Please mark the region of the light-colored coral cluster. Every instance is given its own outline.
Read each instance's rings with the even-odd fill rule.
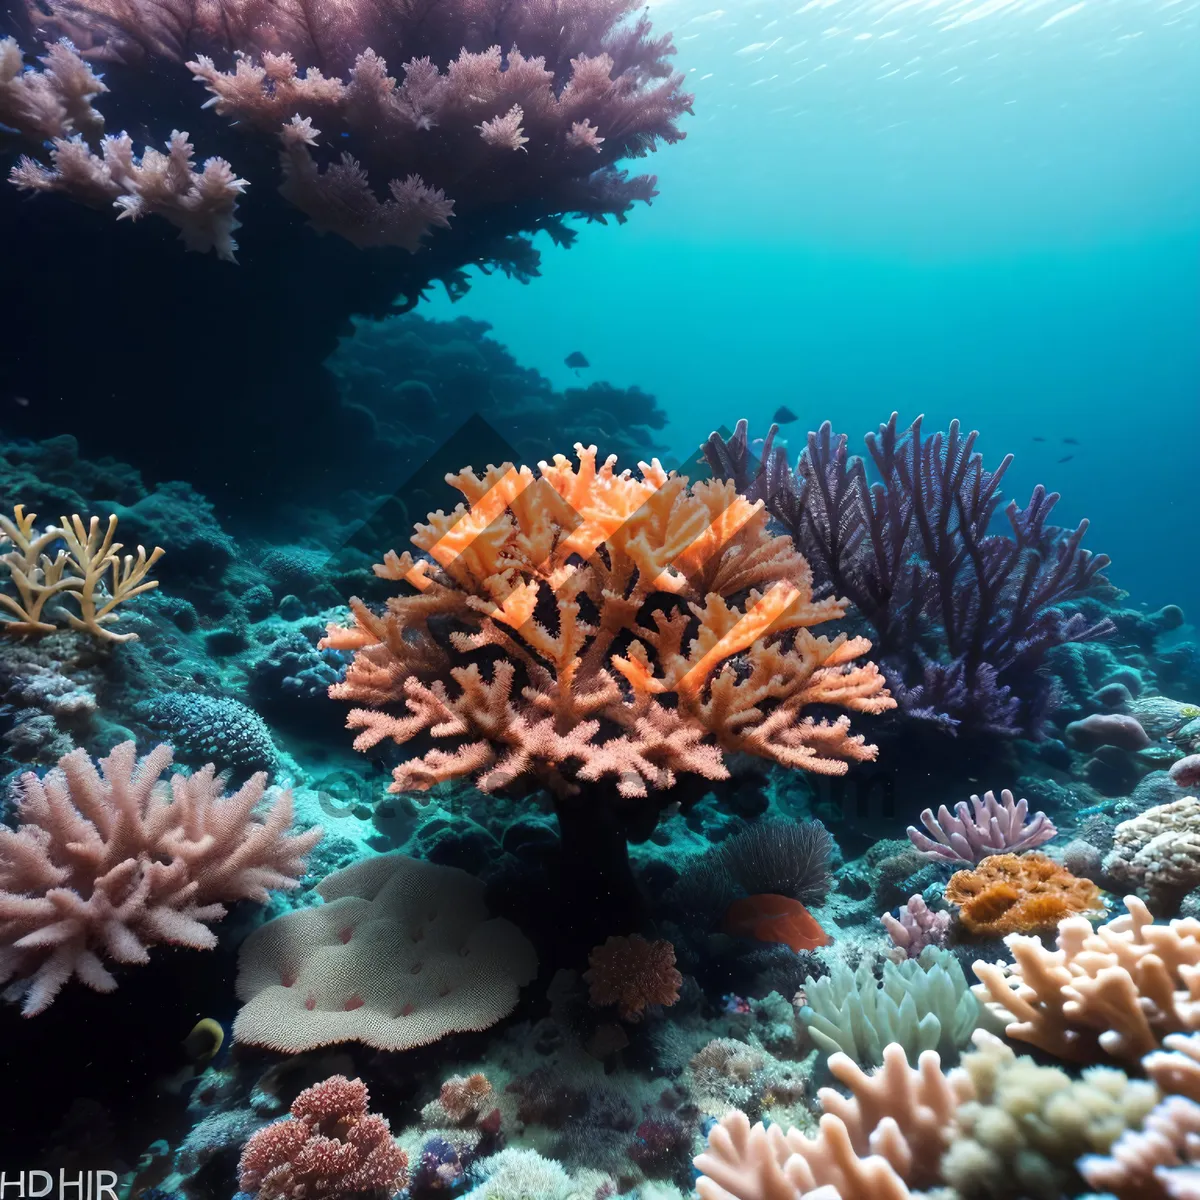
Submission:
[[[279,793],[261,819],[254,812],[264,797],[266,776],[258,773],[231,795],[224,795],[224,779],[210,766],[192,775],[172,774],[167,784],[160,779],[172,760],[171,747],[161,744],[139,761],[134,743],[126,741],[96,766],[81,749],[72,752],[42,779],[30,773],[18,780],[17,830],[0,827],[0,983],[11,982],[5,997],[22,1000],[27,1017],[45,1010],[71,975],[99,992],[111,992],[118,984],[101,957],[123,964],[145,963],[150,945],[163,942],[208,950],[218,940],[207,925],[226,915],[223,903],[247,898],[265,904],[269,889],[295,889],[304,870],[304,856],[322,836],[320,828],[290,835],[293,814],[291,793]]]
[[[1150,808],[1131,819],[1118,824],[1114,833],[1112,850],[1103,861],[1103,872],[1115,885],[1145,893],[1151,906],[1159,910],[1178,911],[1178,903],[1185,893],[1200,885],[1200,798],[1185,797],[1177,800]]]
[[[109,89],[79,55],[69,41],[61,40],[48,45],[46,54],[38,60],[44,69],[26,68],[20,47],[13,37],[0,38],[0,124],[27,138],[37,141],[81,135],[89,138],[99,136],[104,126],[104,119],[91,102]]]
[[[740,1110],[729,1114],[711,1131],[707,1150],[696,1158],[699,1200],[908,1200],[914,1188],[947,1188],[938,1194],[961,1200],[1058,1200],[1072,1180],[1075,1160],[1085,1152],[1106,1153],[1145,1118],[1159,1099],[1158,1087],[1107,1068],[1093,1068],[1080,1081],[1015,1053],[996,1037],[980,1029],[974,1036],[975,1047],[956,1069],[943,1073],[938,1054],[926,1050],[913,1067],[899,1045],[888,1045],[880,1068],[868,1076],[847,1055],[835,1054],[829,1060],[830,1072],[851,1095],[827,1087],[818,1093],[823,1113],[816,1136],[750,1122]]]
[[[1013,964],[976,962],[973,969],[981,982],[972,989],[980,1002],[1005,1023],[1007,1036],[1030,1044],[1066,1061],[1094,1062],[1109,1058],[1130,1064],[1158,1046],[1166,1034],[1200,1030],[1200,920],[1179,919],[1157,926],[1145,904],[1135,896],[1124,898],[1128,912],[1094,929],[1084,917],[1067,918],[1060,923],[1055,950],[1048,950],[1038,938],[1012,935],[1004,939],[1015,960]]]
[[[589,953],[589,969],[582,975],[588,985],[591,1003],[600,1007],[616,1005],[620,1018],[633,1022],[639,1021],[648,1006],[655,1005],[671,1006],[678,1000],[682,976],[675,966],[675,951],[672,942],[660,939],[650,942],[638,935],[627,937],[612,936]]]
[[[997,937],[1012,934],[1054,930],[1065,917],[1081,913],[1099,915],[1105,911],[1100,889],[1091,880],[1078,878],[1047,856],[1038,853],[996,855],[985,859],[974,869],[955,872],[943,893],[947,902],[958,907],[958,921],[970,934]]]
[[[348,716],[359,749],[431,735],[437,748],[396,767],[392,790],[425,789],[442,780],[468,776],[488,792],[528,775],[561,796],[575,794],[580,783],[611,779],[627,799],[671,787],[682,772],[726,779],[725,752],[744,752],[792,767],[833,774],[876,754],[842,717],[831,721],[804,715],[815,704],[876,713],[894,706],[875,664],[855,662],[870,648],[865,638],[815,637],[809,627],[844,615],[840,600],[813,598],[810,569],[787,538],[771,535],[761,503],[751,505],[724,482],[689,482],[654,463],[641,465],[641,478],[596,463],[595,447],[577,446],[578,468],[561,455],[535,475],[507,464],[447,477],[468,502],[417,527],[413,542],[428,558],[390,553],[375,573],[416,589],[416,594],[393,597],[381,615],[355,598],[353,628],[331,626],[322,646],[355,652],[345,678],[330,694],[359,704]]]
[[[939,947],[944,945],[948,936],[952,919],[948,910],[934,911],[929,909],[922,895],[914,894],[900,909],[898,915],[884,913],[880,919],[893,944],[894,949],[889,956],[898,961],[918,958],[927,946]]]
[[[139,158],[127,133],[102,137],[98,153],[79,135],[53,139],[49,167],[25,155],[10,173],[10,181],[19,189],[32,192],[60,192],[95,208],[110,204],[118,210],[117,219],[137,220],[148,215],[160,216],[176,227],[187,249],[203,253],[214,250],[218,258],[234,262],[237,245],[232,233],[240,226],[235,214],[239,197],[248,183],[236,176],[228,161],[212,156],[198,169],[192,161],[195,150],[186,132],[172,130],[164,152],[147,146]]]
[[[256,1195],[258,1200],[316,1200],[321,1197],[391,1196],[407,1183],[407,1156],[393,1139],[387,1118],[369,1112],[369,1093],[363,1081],[337,1075],[302,1091],[290,1107],[291,1116],[255,1132],[244,1146],[238,1167],[240,1191]]]
[[[844,963],[836,962],[826,977],[805,980],[805,1002],[797,1016],[816,1046],[827,1053],[843,1052],[864,1067],[885,1061],[888,1044],[897,1044],[914,1059],[925,1050],[936,1050],[948,1060],[967,1044],[980,1021],[980,1008],[954,955],[935,947],[928,947],[914,960],[884,961],[882,981],[877,983],[869,960],[852,973]]]
[[[909,825],[907,832],[912,843],[930,859],[954,863],[976,864],[985,858],[1000,853],[1015,853],[1036,848],[1055,836],[1057,829],[1043,811],[1029,818],[1027,799],[1016,800],[1010,789],[1003,789],[999,801],[992,791],[956,805],[953,813],[942,804],[935,816],[931,809],[924,809],[919,818],[927,833]]]
[[[281,915],[257,929],[240,948],[237,994],[244,1003],[234,1023],[234,1039],[292,1054],[344,1041],[359,1041],[388,1051],[431,1043],[451,1032],[486,1029],[513,1010],[521,987],[536,975],[537,961],[533,946],[510,921],[489,917],[483,899],[484,883],[460,870],[422,861],[394,852],[365,859],[326,876],[316,889],[326,903]]]
[[[15,506],[12,520],[0,513],[0,562],[8,571],[13,594],[0,593],[0,632],[21,635],[50,633],[65,626],[116,642],[136,639],[136,633],[115,633],[108,627],[118,619],[117,606],[159,585],[147,575],[165,551],[156,546],[148,556],[140,545],[137,554],[121,556],[122,544],[114,541],[118,518],[110,516],[104,528],[94,515],[86,526],[79,515],[61,519],[60,525],[37,530],[35,513],[26,513],[22,505]]]

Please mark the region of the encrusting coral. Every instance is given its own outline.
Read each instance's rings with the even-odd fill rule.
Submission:
[[[118,745],[97,767],[82,749],[71,752],[42,778],[28,773],[17,782],[17,830],[0,827],[0,983],[10,983],[5,998],[23,998],[23,1014],[30,1017],[46,1009],[71,975],[100,993],[114,991],[118,982],[101,961],[103,954],[121,964],[145,963],[151,944],[168,943],[209,950],[218,940],[207,926],[225,915],[224,903],[248,898],[265,904],[269,889],[295,889],[304,870],[304,856],[322,836],[320,828],[289,835],[293,813],[291,792],[279,793],[261,820],[254,813],[264,795],[267,777],[258,773],[231,795],[224,795],[224,779],[210,766],[192,775],[172,774],[167,784],[160,779],[173,760],[170,746],[160,744],[139,761],[133,741]]]
[[[407,1156],[392,1136],[387,1118],[369,1112],[369,1093],[363,1081],[336,1075],[302,1091],[291,1105],[289,1117],[254,1132],[243,1149],[237,1171],[240,1191],[258,1196],[258,1200],[317,1200],[321,1197],[391,1196],[407,1182]]]
[[[459,870],[393,853],[370,857],[327,875],[315,889],[326,903],[281,915],[253,932],[240,949],[237,994],[244,1003],[232,1028],[236,1040],[292,1054],[344,1041],[359,1041],[390,1052],[427,1044],[452,1032],[487,1029],[513,1010],[521,987],[536,976],[538,960],[531,944],[509,920],[487,917],[481,882]]]
[[[1010,934],[1005,941],[1016,962],[1010,965],[977,961],[972,968],[981,982],[972,989],[980,1002],[1006,1023],[1005,1034],[1067,1061],[1094,1062],[1108,1058],[1129,1064],[1158,1047],[1165,1035],[1200,1030],[1200,920],[1179,918],[1165,925],[1155,924],[1147,906],[1135,896],[1126,896],[1127,913],[1093,929],[1084,917],[1070,917],[1060,922],[1055,950],[1048,950],[1038,938]]]
[[[663,940],[648,941],[637,935],[629,937],[610,937],[604,944],[593,949],[589,957],[589,968],[582,977],[588,983],[591,1003],[600,1007],[616,1004],[621,1018],[638,1022],[649,1005],[672,1005],[678,1000],[682,977],[675,965],[675,950],[671,942]]]
[[[999,801],[992,791],[970,797],[970,804],[960,801],[952,812],[942,805],[935,816],[930,808],[923,810],[920,819],[928,834],[910,825],[907,831],[910,842],[931,860],[974,865],[990,855],[1031,850],[1053,838],[1058,831],[1044,812],[1038,812],[1029,820],[1027,799],[1016,800],[1010,789],[1003,789]]]
[[[159,584],[148,576],[149,571],[165,552],[156,546],[148,556],[140,545],[136,555],[119,556],[123,545],[114,541],[117,518],[111,515],[104,529],[95,515],[86,526],[78,514],[40,531],[35,526],[36,516],[17,504],[12,519],[0,514],[0,563],[7,567],[15,596],[0,593],[0,632],[21,635],[51,633],[65,625],[100,638],[116,642],[136,640],[136,633],[115,633],[108,627],[118,619],[117,606]]]
[[[1004,854],[985,858],[974,869],[955,872],[944,892],[947,903],[958,906],[958,921],[971,935],[994,936],[1052,930],[1066,917],[1081,913],[1103,913],[1104,905],[1100,889],[1090,880],[1076,877],[1055,861],[1040,853]]]
[[[577,446],[578,469],[562,456],[541,465],[541,478],[508,464],[446,477],[469,503],[418,526],[412,540],[429,558],[391,552],[375,573],[416,590],[391,599],[382,615],[353,599],[354,627],[331,626],[322,646],[355,652],[344,681],[329,689],[333,697],[356,702],[347,724],[359,730],[356,749],[431,738],[435,747],[398,765],[391,791],[424,790],[443,780],[470,776],[484,792],[525,780],[549,789],[563,812],[584,813],[602,803],[593,785],[611,784],[608,806],[638,813],[648,830],[665,799],[645,804],[650,792],[666,793],[686,773],[717,781],[728,777],[723,754],[740,751],[799,769],[841,775],[849,762],[871,760],[876,749],[850,732],[848,717],[818,721],[804,712],[816,703],[875,714],[894,706],[873,663],[855,663],[871,646],[864,638],[816,637],[807,628],[842,616],[837,599],[813,600],[808,566],[786,538],[770,534],[763,506],[740,499],[729,484],[689,481],[651,462],[638,478],[615,471],[612,457],[598,468],[595,447]]]

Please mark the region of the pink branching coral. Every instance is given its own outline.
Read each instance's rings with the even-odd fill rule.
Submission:
[[[921,895],[916,893],[899,911],[898,918],[890,913],[882,914],[881,920],[893,943],[894,949],[893,958],[917,959],[927,946],[943,946],[947,938],[952,918],[949,911],[935,912],[929,909]]]
[[[257,1131],[244,1146],[239,1165],[239,1186],[242,1192],[257,1194],[260,1200],[352,1200],[357,1197],[389,1197],[406,1185],[407,1156],[393,1139],[387,1118],[368,1112],[369,1094],[363,1081],[335,1075],[301,1092],[291,1106],[291,1116]]]
[[[138,761],[134,742],[125,742],[96,766],[82,749],[71,752],[43,778],[29,772],[18,781],[17,830],[0,827],[0,984],[12,982],[4,995],[11,1000],[23,997],[23,1014],[29,1017],[45,1010],[71,975],[99,992],[112,992],[118,983],[100,959],[105,956],[120,964],[145,963],[150,945],[164,942],[200,949],[213,948],[217,939],[207,925],[225,916],[224,903],[248,898],[265,904],[269,889],[294,889],[304,870],[304,856],[322,836],[320,828],[289,835],[293,814],[291,792],[281,792],[261,818],[254,815],[267,786],[265,774],[256,774],[232,795],[224,795],[224,781],[211,765],[192,775],[173,774],[166,783],[160,779],[173,760],[170,746],[160,744]]]
[[[1016,801],[1012,792],[1004,788],[999,801],[990,790],[982,796],[972,795],[969,804],[959,801],[952,814],[943,804],[935,817],[931,809],[923,810],[920,819],[929,835],[910,825],[907,832],[911,842],[931,860],[974,865],[994,854],[1022,852],[1040,846],[1055,836],[1058,830],[1044,813],[1038,812],[1029,820],[1027,799]]]

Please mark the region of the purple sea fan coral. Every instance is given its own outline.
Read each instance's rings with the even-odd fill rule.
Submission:
[[[915,847],[932,860],[973,865],[992,855],[1030,850],[1045,843],[1056,835],[1057,830],[1045,813],[1039,811],[1028,821],[1028,802],[1024,799],[1016,801],[1010,789],[1003,789],[999,802],[991,790],[982,796],[972,795],[969,802],[958,802],[952,814],[943,804],[935,817],[931,809],[925,809],[919,818],[931,837],[912,825],[906,832]]]
[[[946,432],[923,434],[921,417],[902,430],[895,414],[865,441],[870,461],[849,454],[846,435],[835,434],[828,422],[811,434],[793,470],[772,426],[758,460],[751,455],[746,422],[740,421],[731,439],[712,434],[704,450],[715,475],[732,480],[749,500],[763,500],[810,563],[819,592],[846,598],[874,631],[872,638],[899,706],[910,716],[932,721],[949,731],[1037,737],[1054,699],[1053,688],[1038,670],[1048,650],[1061,644],[1107,636],[1114,628],[1107,620],[1092,624],[1057,607],[1101,582],[1109,558],[1082,549],[1087,520],[1070,532],[1047,523],[1058,496],[1039,485],[1023,510],[1013,500],[1003,509],[1009,532],[995,533],[991,527],[1003,501],[1000,484],[1012,460],[1011,454],[989,472],[975,448],[977,432],[963,433],[955,420]]]

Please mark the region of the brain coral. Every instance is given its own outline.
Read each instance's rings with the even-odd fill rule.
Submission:
[[[604,944],[593,949],[589,957],[590,968],[583,976],[589,985],[591,1001],[595,1006],[617,1005],[620,1017],[632,1021],[639,1021],[647,1006],[655,1004],[670,1006],[678,1000],[682,977],[676,968],[674,946],[667,940],[648,941],[637,935],[629,937],[610,937]]]
[[[1145,889],[1151,903],[1159,911],[1176,910],[1181,895],[1200,884],[1200,798],[1185,797],[1173,802],[1153,807],[1116,827],[1112,852],[1104,859],[1103,870],[1113,881],[1126,888]]]
[[[1102,912],[1104,907],[1099,888],[1089,880],[1078,878],[1045,855],[1030,853],[1022,855],[994,855],[983,860],[975,869],[955,872],[945,890],[946,901],[959,907],[959,921],[970,934],[994,936],[1054,929],[1060,920],[1075,914]]]
[[[520,987],[535,976],[538,963],[532,946],[514,925],[504,919],[489,919],[483,901],[483,884],[462,871],[413,859],[397,852],[372,857],[330,874],[316,888],[326,903],[276,918],[253,933],[242,946],[236,993],[245,1002],[233,1026],[236,1040],[293,1053],[354,1039],[384,1050],[399,1050],[436,1041],[450,1032],[486,1029],[513,1010]]]

